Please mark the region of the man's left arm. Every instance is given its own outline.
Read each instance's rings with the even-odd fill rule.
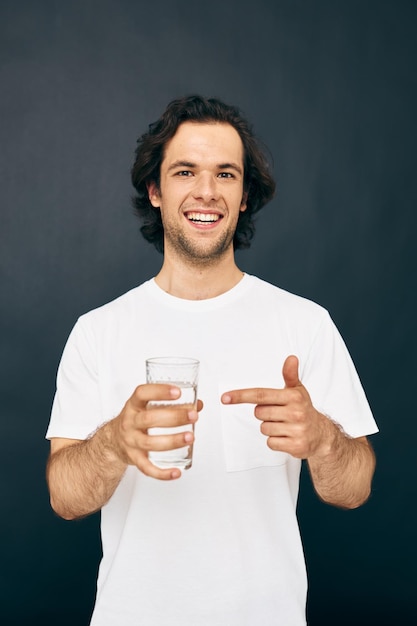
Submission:
[[[320,451],[307,458],[310,473],[314,487],[319,497],[326,503],[349,509],[357,508],[367,500],[371,492],[371,485],[375,467],[375,458],[374,453],[366,437],[350,438],[335,424],[328,418],[323,415],[319,414],[322,420],[326,420],[325,429],[329,429],[328,440],[324,440]]]
[[[366,437],[350,438],[337,424],[314,408],[309,393],[298,378],[298,357],[288,356],[282,369],[286,388],[280,389],[257,388],[236,390],[224,393],[222,399],[223,404],[255,403],[254,416],[261,421],[260,431],[267,437],[267,444],[271,449],[288,453],[297,458],[307,460],[314,487],[320,498],[327,503],[343,508],[356,508],[365,502],[370,494],[375,465],[374,453]]]

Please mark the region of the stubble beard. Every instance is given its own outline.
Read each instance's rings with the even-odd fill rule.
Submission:
[[[195,267],[206,267],[215,265],[221,261],[226,255],[233,243],[235,228],[230,228],[222,233],[220,237],[214,241],[204,241],[203,238],[199,241],[194,241],[186,236],[184,232],[179,229],[170,227],[165,233],[165,248],[169,246],[173,252],[186,262]]]

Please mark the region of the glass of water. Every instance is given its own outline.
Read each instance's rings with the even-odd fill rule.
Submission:
[[[146,360],[146,377],[147,383],[156,383],[171,384],[180,388],[181,392],[180,397],[174,400],[152,401],[148,406],[176,406],[188,409],[196,409],[197,403],[197,390],[199,363],[198,359],[183,357],[154,357]],[[171,450],[149,451],[149,460],[155,465],[162,468],[176,467],[182,469],[189,469],[192,463],[193,444],[188,444],[180,448]],[[194,424],[189,423],[181,426],[162,428],[158,427],[147,429],[150,435],[172,434],[194,430]]]

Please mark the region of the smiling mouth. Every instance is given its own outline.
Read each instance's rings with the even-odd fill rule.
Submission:
[[[218,214],[214,213],[190,212],[186,214],[187,219],[192,222],[198,224],[205,224],[214,223],[220,220],[222,216]]]

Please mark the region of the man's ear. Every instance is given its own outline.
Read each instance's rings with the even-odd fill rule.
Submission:
[[[240,211],[243,212],[247,209],[247,203],[248,193],[246,192],[245,191],[242,197],[240,208]]]
[[[159,208],[160,206],[160,192],[157,184],[153,181],[149,183],[148,182],[147,187],[149,200],[154,208]]]

